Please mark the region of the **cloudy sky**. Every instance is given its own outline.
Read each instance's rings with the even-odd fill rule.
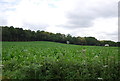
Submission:
[[[71,34],[73,36],[78,36],[85,37],[91,36],[96,38],[99,40],[107,40],[118,41],[118,1],[120,0],[0,0],[0,26],[10,26],[19,27],[25,29],[38,30],[42,30],[55,33]]]

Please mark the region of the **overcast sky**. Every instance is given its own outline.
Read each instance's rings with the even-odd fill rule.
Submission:
[[[86,37],[91,36],[96,38],[99,40],[107,40],[118,41],[118,1],[120,0],[0,0],[0,25],[3,26],[10,26],[19,27],[25,29],[38,30],[42,30],[55,33],[71,34],[73,36],[77,36]]]

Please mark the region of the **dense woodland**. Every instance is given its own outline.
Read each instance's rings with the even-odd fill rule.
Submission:
[[[57,34],[53,33],[39,30],[35,31],[28,30],[24,30],[21,28],[15,28],[12,26],[8,27],[8,26],[0,26],[1,27],[2,27],[2,41],[50,41],[55,42],[66,43],[67,40],[68,42],[69,40],[70,44],[83,45],[91,45],[100,46],[104,46],[105,44],[109,44],[111,46],[118,46],[119,43],[120,45],[120,42],[109,41],[105,40],[98,40],[94,37],[79,37],[81,36],[76,37],[69,35],[71,34],[64,35],[66,34],[56,33]]]

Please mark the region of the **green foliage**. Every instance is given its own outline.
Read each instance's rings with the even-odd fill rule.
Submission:
[[[118,71],[120,67],[118,57],[118,48],[116,47],[112,47],[92,46],[81,46],[75,45],[63,44],[51,42],[46,42],[40,41],[42,42],[3,42],[2,55],[2,62],[4,66],[2,72],[3,70],[3,75],[5,78],[3,79],[22,79],[20,80],[27,79],[38,79],[42,80],[53,79],[67,79],[65,80],[74,79],[83,79],[81,80],[90,79],[108,79],[112,80],[116,79],[120,79],[119,75],[119,71]]]
[[[113,41],[100,41],[98,40],[94,37],[73,37],[69,34],[65,35],[66,34],[56,33],[56,34],[44,31],[41,31],[39,30],[35,32],[35,31],[28,30],[24,30],[21,28],[14,28],[13,26],[9,27],[5,26],[6,27],[2,26],[0,26],[1,27],[2,27],[2,41],[50,41],[55,42],[66,43],[67,40],[68,42],[69,40],[70,44],[83,45],[90,45],[103,46],[107,43],[108,44],[111,46],[119,46],[118,43],[117,43]]]

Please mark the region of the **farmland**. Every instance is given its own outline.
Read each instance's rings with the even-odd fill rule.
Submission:
[[[2,71],[3,79],[84,79],[116,79],[120,78],[118,74],[119,74],[119,70],[120,66],[118,63],[118,47],[114,47],[94,46],[84,46],[76,45],[64,44],[52,42],[38,41],[40,42],[35,41],[33,42],[3,42],[2,45],[2,59],[3,69]]]

